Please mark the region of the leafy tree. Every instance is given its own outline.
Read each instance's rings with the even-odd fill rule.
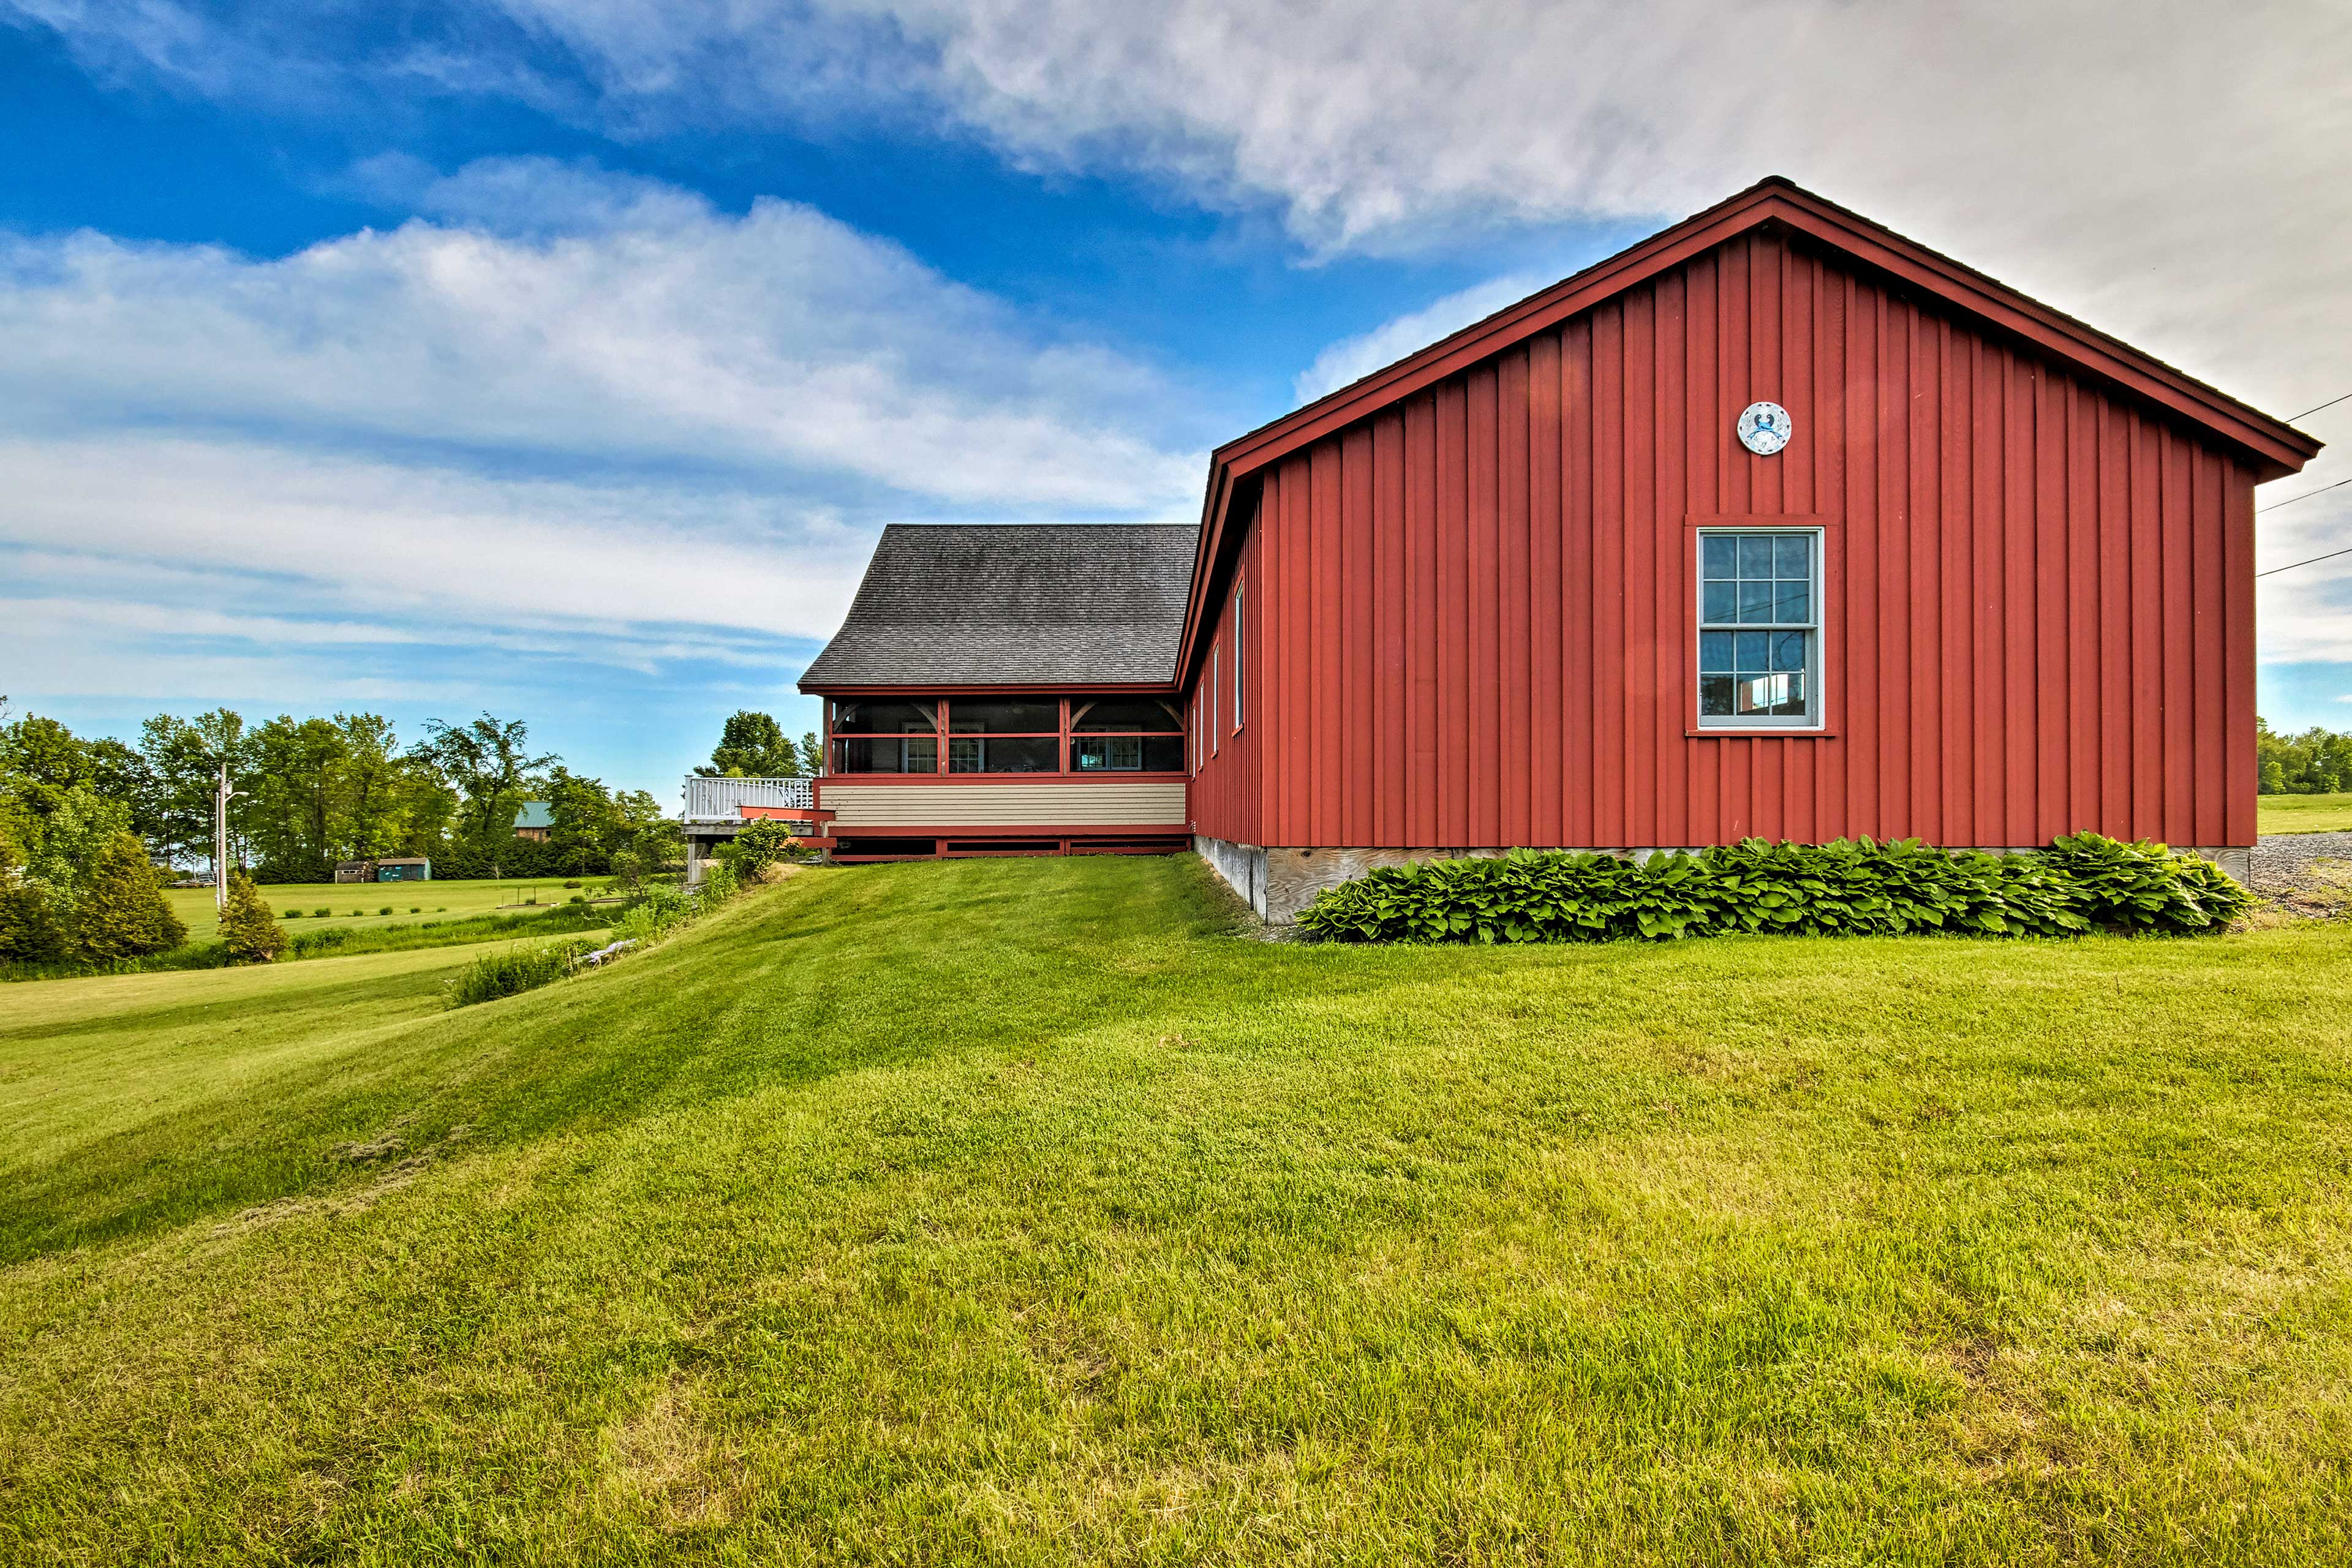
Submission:
[[[162,895],[159,874],[139,837],[126,829],[114,834],[102,847],[84,879],[74,904],[72,921],[76,955],[93,963],[104,963],[170,950],[185,941],[187,931]]]
[[[240,870],[231,870],[226,900],[220,924],[220,934],[235,963],[271,963],[285,951],[289,939],[248,877]]]
[[[457,815],[459,835],[488,849],[495,837],[510,837],[515,817],[529,797],[526,783],[530,775],[559,760],[553,754],[529,756],[527,725],[520,720],[500,721],[487,712],[460,727],[435,720],[426,721],[427,738],[412,749],[412,753],[434,764],[456,788],[462,801]]]
[[[393,784],[394,817],[398,826],[386,847],[394,852],[425,854],[447,840],[460,804],[456,794],[434,764],[412,755],[399,757]]]
[[[774,717],[763,712],[739,710],[724,722],[720,742],[712,753],[710,765],[695,769],[698,776],[758,777],[793,776],[799,770],[800,757]]]
[[[0,777],[5,777],[8,792],[36,817],[47,817],[67,793],[92,783],[89,747],[58,721],[28,714],[0,731]]]
[[[334,856],[341,767],[348,758],[347,737],[333,721],[316,718],[299,721],[283,714],[258,728],[251,737],[252,801],[243,814],[255,854],[278,880],[304,880],[330,870]]]
[[[60,794],[41,826],[40,836],[26,853],[26,875],[47,889],[53,903],[62,911],[70,911],[79,899],[82,887],[113,840],[131,832],[131,810],[125,803],[105,799],[83,784]]]
[[[243,788],[252,771],[252,748],[241,716],[224,707],[188,721],[163,713],[144,722],[138,752],[144,764],[150,795],[137,815],[166,860],[212,860],[214,856],[214,797],[218,766],[227,762],[233,788]],[[242,859],[245,828],[258,806],[249,796],[232,803],[231,858]]]
[[[146,761],[138,751],[119,740],[108,735],[85,742],[88,763],[87,781],[93,791],[105,798],[121,801],[131,809],[134,831],[144,832],[148,826],[142,816],[153,790]]]
[[[646,791],[631,791],[615,795],[613,802],[621,825],[611,855],[612,871],[624,886],[633,891],[653,879],[671,871],[683,859],[683,831],[678,822],[667,816],[659,803]]]
[[[624,819],[600,780],[575,774],[558,764],[550,774],[546,789],[551,819],[550,842],[566,870],[578,875],[607,862],[613,847],[625,829]]]
[[[824,750],[817,731],[812,731],[804,733],[798,744],[799,754],[796,775],[814,778],[824,773]]]
[[[341,736],[341,752],[331,782],[337,814],[328,857],[333,859],[373,859],[415,847],[412,827],[413,791],[407,775],[414,768],[399,755],[394,726],[379,714],[337,714],[333,721]]]

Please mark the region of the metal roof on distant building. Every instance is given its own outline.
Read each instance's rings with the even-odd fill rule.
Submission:
[[[516,829],[550,829],[552,826],[551,805],[546,802],[526,802],[517,815],[514,825]]]
[[[800,679],[803,690],[872,687],[1155,684],[1171,680],[1183,622],[1198,531],[1191,525],[1058,524],[1051,525],[891,525],[885,530],[841,628]]]

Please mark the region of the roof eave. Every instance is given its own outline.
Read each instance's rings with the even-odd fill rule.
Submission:
[[[1161,694],[1177,689],[1174,679],[1144,681],[1067,680],[1025,680],[975,682],[940,681],[904,683],[832,681],[810,682],[804,679],[795,684],[802,695],[820,697],[891,697],[950,696],[1014,692],[1059,695],[1086,692],[1113,692],[1122,694]]]

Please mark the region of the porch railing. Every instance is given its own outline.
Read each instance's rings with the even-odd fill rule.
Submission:
[[[814,808],[811,779],[804,777],[772,777],[768,778],[690,776],[685,779],[685,822],[735,822],[740,819],[739,806],[790,809],[807,811]]]

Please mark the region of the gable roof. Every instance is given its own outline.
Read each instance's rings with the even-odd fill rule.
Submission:
[[[1185,524],[896,525],[885,528],[844,624],[798,681],[802,691],[880,687],[1165,685],[1172,679],[1193,563],[1196,529]]]
[[[2298,471],[2322,447],[2320,442],[2124,342],[1778,176],[1772,176],[1579,273],[1214,449],[1209,475],[1180,662],[1184,674],[1194,661],[1202,616],[1222,563],[1228,518],[1234,497],[1258,471],[1285,456],[1641,284],[1748,230],[1776,223],[1950,304],[2096,379],[2160,405],[2245,452],[2263,480]]]

